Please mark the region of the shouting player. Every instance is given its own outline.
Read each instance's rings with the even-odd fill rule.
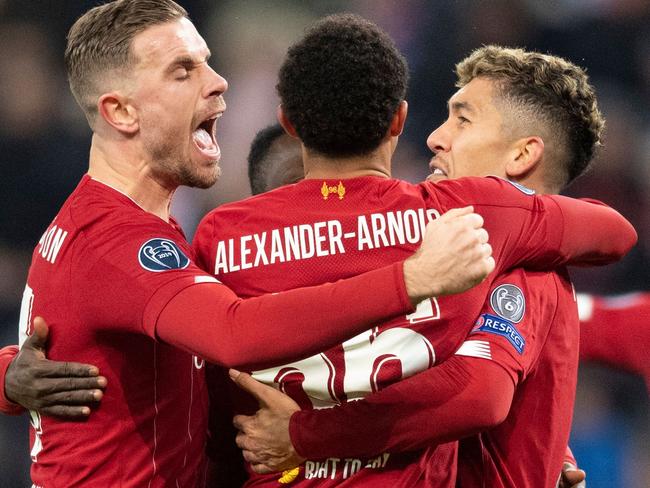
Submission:
[[[382,449],[405,450],[461,436],[507,421],[501,430],[495,429],[486,440],[485,454],[495,457],[494,445],[510,451],[535,444],[537,434],[544,451],[529,449],[503,473],[498,463],[474,472],[472,445],[462,471],[464,484],[470,486],[469,476],[479,475],[486,486],[526,486],[532,479],[539,486],[554,485],[559,475],[570,424],[577,359],[578,324],[572,290],[563,274],[544,275],[516,272],[497,278],[475,329],[471,320],[455,325],[470,335],[456,351],[456,356],[438,369],[392,387],[366,402],[352,402],[339,409],[314,411],[309,408],[335,404],[364,392],[364,374],[372,375],[367,392],[408,374],[418,348],[390,350],[389,343],[379,344],[400,326],[381,327],[344,343],[341,348],[310,359],[254,373],[256,377],[289,393],[304,410],[293,417],[291,435],[297,448],[306,449],[310,459],[300,469],[283,474],[300,479],[300,486],[324,486],[345,483],[405,486],[452,484],[449,464],[440,464],[440,449],[395,458],[387,453],[371,460],[354,458],[380,453]],[[496,173],[545,192],[554,192],[580,174],[592,157],[602,126],[591,89],[582,70],[558,58],[492,47],[479,51],[459,66],[462,88],[450,101],[450,119],[430,136],[429,145],[436,153],[432,167],[436,178]],[[325,157],[315,153],[308,138],[325,125],[303,122],[320,106],[304,92],[324,90],[322,83],[346,86],[341,79],[319,73],[322,84],[305,75],[298,76],[298,67],[329,66],[348,81],[356,77],[324,53],[337,32],[335,26],[325,23],[309,35],[291,51],[280,81],[284,125],[302,140],[306,178],[322,175]],[[239,437],[247,458],[258,468],[267,463],[263,433],[258,428],[260,421],[269,427],[268,439],[287,437],[277,423],[264,422],[263,414],[253,419],[236,419],[249,435]],[[420,317],[425,325],[409,324],[410,331],[425,331],[428,323],[436,359],[445,359],[444,340],[453,340],[454,332],[444,330],[445,315],[465,306],[448,307],[456,298],[436,301],[433,315]],[[514,428],[507,422],[536,400],[549,426],[527,434],[518,445],[504,444],[505,433]],[[268,203],[309,200],[299,190],[309,187],[302,183],[259,197]],[[221,232],[247,206],[246,201],[213,212]],[[535,65],[555,80],[560,93],[539,93],[545,75],[534,70]],[[234,286],[247,279],[222,268],[220,277]],[[518,76],[513,83],[528,87],[533,94],[519,93],[508,86],[508,78]],[[251,480],[251,485],[273,485],[279,474]],[[219,240],[215,238],[211,264],[219,271]],[[321,104],[330,110],[321,119],[341,113],[330,99]],[[332,51],[355,51],[345,45],[343,32]],[[563,104],[564,91],[578,84],[577,94]],[[578,136],[573,143],[562,131],[568,124]],[[318,391],[318,377],[331,380],[324,391]],[[329,174],[338,174],[346,161],[338,161]],[[364,340],[370,368],[362,364]],[[287,86],[304,88],[296,94],[282,89]],[[298,108],[300,102],[311,109],[302,115]],[[332,365],[329,370],[318,371],[322,362]],[[350,180],[342,180],[348,199]],[[551,122],[560,120],[564,125],[554,130]],[[553,375],[563,375],[564,384],[554,381]],[[283,467],[282,459],[274,459],[274,467]],[[343,384],[335,397],[337,380]],[[537,112],[550,104],[549,113]],[[518,83],[527,77],[536,83]],[[360,108],[353,105],[348,111],[356,113]],[[433,335],[448,332],[443,340]],[[336,187],[324,177],[327,186]]]

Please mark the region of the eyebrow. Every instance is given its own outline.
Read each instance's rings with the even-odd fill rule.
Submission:
[[[211,52],[208,52],[203,60],[197,62],[195,59],[188,55],[181,55],[176,58],[169,64],[168,71],[173,72],[177,67],[182,67],[188,69],[193,69],[196,65],[209,60],[211,56]]]
[[[467,102],[456,101],[454,102],[448,102],[448,106],[450,111],[456,112],[464,110],[472,114],[476,113],[475,109],[472,105]]]

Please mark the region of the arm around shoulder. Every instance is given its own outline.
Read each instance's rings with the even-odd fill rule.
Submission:
[[[556,195],[548,197],[558,205],[563,217],[563,235],[561,247],[561,252],[568,257],[568,264],[579,265],[602,265],[611,263],[619,260],[628,253],[638,240],[637,234],[631,223],[615,210],[601,202],[589,199],[576,199]]]

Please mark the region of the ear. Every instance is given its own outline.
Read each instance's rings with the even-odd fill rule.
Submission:
[[[407,117],[408,109],[408,102],[404,100],[400,102],[397,110],[394,115],[390,127],[390,136],[395,137],[400,136],[404,128],[405,122]]]
[[[128,101],[124,96],[117,92],[111,92],[101,96],[98,101],[98,111],[100,116],[111,126],[122,133],[133,134],[139,130],[139,121],[136,109]]]
[[[299,138],[295,129],[293,125],[289,120],[284,111],[281,104],[277,108],[276,114],[278,121],[288,135],[294,138],[300,139]]]
[[[537,136],[533,136],[520,139],[515,143],[513,150],[513,157],[507,163],[505,168],[506,174],[509,178],[518,179],[522,178],[531,173],[542,161],[544,153],[544,143],[542,138]]]

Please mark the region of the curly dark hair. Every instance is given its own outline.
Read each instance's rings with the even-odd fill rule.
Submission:
[[[526,131],[534,127],[540,130],[545,141],[548,158],[555,167],[549,175],[554,185],[564,186],[585,172],[589,165],[601,140],[605,122],[598,108],[594,89],[584,69],[560,57],[536,52],[493,45],[488,45],[474,51],[456,66],[457,86],[462,87],[479,76],[495,80],[499,97],[508,104],[508,111],[512,123],[516,122],[520,126],[511,130]]]
[[[408,70],[406,60],[398,51],[391,38],[376,25],[358,16],[350,14],[338,14],[323,18],[306,31],[304,37],[290,47],[286,58],[281,68],[277,88],[284,112],[307,148],[330,157],[344,157],[364,155],[375,150],[386,135],[393,117],[405,95],[408,78]]]

